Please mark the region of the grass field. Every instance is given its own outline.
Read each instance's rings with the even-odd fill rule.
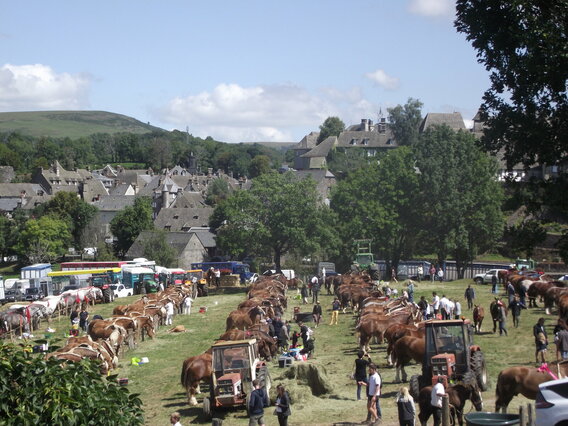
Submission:
[[[224,330],[226,316],[246,297],[244,291],[233,294],[213,295],[196,301],[191,316],[177,315],[174,320],[174,325],[183,324],[189,332],[176,334],[167,334],[165,326],[161,328],[156,339],[142,343],[122,359],[117,374],[121,377],[129,377],[129,390],[141,395],[144,405],[146,425],[167,425],[169,413],[179,411],[182,415],[182,424],[210,424],[201,416],[201,407],[189,407],[184,390],[179,383],[182,362],[185,358],[204,352]],[[366,418],[365,401],[356,401],[354,381],[350,379],[357,350],[356,337],[353,333],[354,320],[351,314],[340,315],[339,326],[328,326],[332,297],[324,295],[320,297],[324,312],[323,324],[315,330],[316,344],[315,357],[310,361],[324,368],[334,388],[333,393],[324,397],[314,397],[307,386],[280,377],[284,369],[279,369],[275,361],[271,365],[272,382],[287,384],[293,400],[292,413],[289,423],[293,425],[324,425],[361,422]],[[504,368],[514,365],[534,365],[534,346],[531,327],[543,313],[542,308],[522,312],[521,325],[517,330],[512,327],[512,319],[508,321],[509,336],[503,337],[491,333],[492,325],[490,317],[485,320],[482,335],[476,337],[476,343],[481,346],[486,358],[490,377],[490,390],[484,393],[484,408],[488,411],[494,411],[494,391],[497,374]],[[379,364],[381,375],[385,383],[381,403],[383,414],[383,425],[397,425],[394,398],[401,385],[393,383],[394,369],[386,368],[385,347],[372,346],[372,359]],[[445,283],[420,283],[416,290],[417,299],[422,295],[431,298],[432,291],[459,298],[464,306],[463,295],[469,279]],[[229,410],[215,415],[225,419],[224,425],[247,425],[245,410]],[[492,299],[489,286],[476,286],[477,298],[486,309]],[[109,317],[113,305],[96,305],[91,311]],[[62,318],[60,322],[55,321],[52,326],[57,328],[57,335],[62,335],[68,328],[68,319]],[[148,356],[150,363],[140,366],[130,366],[130,358]],[[518,396],[512,402],[509,411],[514,413],[520,404],[528,401]],[[278,424],[269,407],[265,418],[268,425]],[[419,366],[413,365],[406,369],[409,375],[420,372]],[[551,333],[557,318],[552,316],[546,321]],[[297,302],[289,300],[288,319]],[[204,315],[197,312],[200,306],[207,306],[208,310]],[[119,299],[115,304],[123,304],[136,298]],[[306,305],[301,311],[311,311],[311,305]],[[464,308],[464,315],[469,318],[472,313]],[[466,406],[466,413],[471,409],[469,402]],[[549,351],[549,360],[555,355]]]

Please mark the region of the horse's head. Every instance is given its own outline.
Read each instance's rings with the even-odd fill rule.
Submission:
[[[477,384],[477,381],[473,384],[469,383],[468,384],[458,385],[454,386],[460,395],[460,399],[462,399],[462,403],[465,403],[465,400],[469,399],[474,407],[475,407],[476,411],[481,411],[483,408],[483,402],[482,397],[481,390]],[[463,389],[462,393],[459,389],[461,386]]]

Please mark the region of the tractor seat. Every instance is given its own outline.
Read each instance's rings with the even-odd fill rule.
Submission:
[[[230,369],[241,369],[246,367],[245,362],[243,359],[233,359],[231,365]]]

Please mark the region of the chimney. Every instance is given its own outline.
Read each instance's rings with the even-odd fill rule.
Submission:
[[[361,122],[361,130],[364,131],[369,131],[369,124],[367,119],[362,119]]]

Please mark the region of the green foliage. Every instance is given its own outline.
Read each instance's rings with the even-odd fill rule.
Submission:
[[[269,172],[271,168],[270,159],[267,155],[256,155],[252,160],[249,167],[250,175],[251,178],[254,178]]]
[[[456,133],[446,126],[433,126],[424,133],[418,143],[414,145],[417,166],[420,172],[420,180],[421,192],[417,199],[422,208],[423,229],[428,233],[431,247],[442,262],[450,253],[456,261],[459,274],[476,255],[489,249],[502,234],[504,220],[501,211],[503,196],[502,188],[496,180],[496,161],[479,150],[472,135],[462,131]]]
[[[208,187],[207,192],[205,203],[211,206],[214,206],[218,204],[222,201],[228,198],[232,192],[231,188],[226,180],[219,178],[212,181]]]
[[[568,78],[568,43],[567,36],[568,8],[566,0],[553,0],[537,2],[529,0],[487,0],[482,2],[471,0],[457,0],[457,17],[455,24],[458,31],[464,33],[477,52],[478,62],[482,63],[490,73],[491,86],[484,94],[481,112],[487,126],[483,140],[486,146],[495,152],[503,148],[509,167],[521,162],[528,166],[538,162],[552,164],[565,157],[568,150],[568,141],[566,137],[568,118],[568,98],[566,82]]]
[[[328,117],[320,127],[320,133],[317,140],[317,144],[318,144],[326,139],[330,136],[338,136],[341,132],[345,130],[345,125],[343,121],[338,117]]]
[[[81,239],[84,231],[88,225],[96,215],[98,209],[82,200],[74,192],[60,191],[49,201],[36,207],[34,211],[34,216],[42,216],[47,214],[53,217],[57,218],[66,222],[72,235],[75,248],[82,249],[82,243]]]
[[[506,228],[504,236],[511,255],[510,257],[523,257],[530,258],[532,257],[534,248],[540,243],[545,241],[547,233],[543,226],[537,220],[528,220],[516,225]]]
[[[345,148],[338,147],[338,148],[330,150],[327,159],[327,164],[330,171],[336,176],[340,177],[348,173],[359,169],[368,165],[372,162],[376,162],[376,158],[372,157],[368,157],[364,148],[357,147]]]
[[[157,230],[152,232],[149,238],[143,243],[143,257],[154,260],[160,265],[169,268],[177,266],[176,250],[167,243],[166,236],[166,232],[162,230]]]
[[[350,173],[346,179],[339,182],[332,192],[331,206],[338,217],[338,226],[343,246],[341,253],[348,257],[338,259],[338,263],[346,267],[352,260],[354,255],[353,240],[362,238],[372,239],[373,249],[378,255],[396,266],[401,258],[410,258],[413,252],[417,235],[419,230],[420,206],[416,202],[416,197],[420,190],[418,178],[414,168],[414,159],[412,151],[407,146],[389,152],[380,159],[380,164],[373,164]]]
[[[331,224],[331,216],[328,208],[320,204],[313,179],[298,180],[292,173],[281,174],[269,173],[262,175],[254,180],[250,191],[238,191],[216,207],[210,221],[212,228],[217,230],[217,246],[234,256],[247,254],[261,256],[269,252],[273,254],[275,264],[279,269],[281,256],[293,251],[303,255],[326,249],[334,250],[336,240]]]
[[[0,342],[0,392],[3,396],[0,405],[0,416],[3,425],[85,425],[118,426],[143,425],[142,403],[137,394],[130,394],[127,388],[119,386],[116,381],[116,376],[102,377],[97,362],[85,360],[79,363],[68,363],[51,358],[45,361],[44,357],[24,352],[21,347]]]
[[[419,127],[422,121],[421,109],[424,104],[417,99],[409,98],[407,102],[404,106],[398,104],[396,107],[387,109],[389,116],[389,126],[399,146],[410,146],[416,143],[419,137]]]
[[[134,206],[128,206],[114,217],[111,222],[111,230],[116,239],[114,243],[114,250],[117,257],[123,258],[128,250],[139,235],[141,231],[153,229],[151,198],[145,197],[140,197],[135,200]]]
[[[31,263],[52,263],[58,258],[64,255],[71,241],[71,236],[68,223],[55,217],[46,215],[36,219],[29,219],[25,224],[20,234],[16,245],[15,250],[21,259],[26,259]]]
[[[565,230],[560,238],[557,243],[556,246],[559,252],[559,254],[563,262],[568,265],[568,230]]]

